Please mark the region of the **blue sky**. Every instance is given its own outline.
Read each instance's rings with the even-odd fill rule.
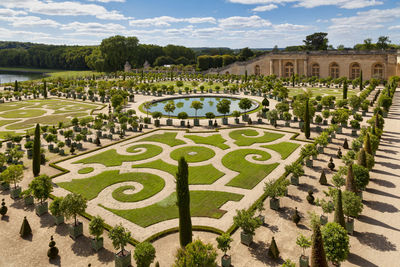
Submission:
[[[174,44],[196,47],[200,46],[241,48],[245,47],[266,48],[276,45],[282,47],[301,44],[306,35],[321,31],[327,32],[330,43],[335,47],[341,44],[351,47],[367,38],[372,38],[374,42],[381,35],[389,36],[393,43],[400,43],[400,2],[393,0],[0,0],[0,40],[24,41],[57,44],[86,44],[91,45],[100,43],[102,39],[114,35],[137,36],[141,43],[165,45]]]

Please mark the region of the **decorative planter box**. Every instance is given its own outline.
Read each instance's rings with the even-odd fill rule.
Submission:
[[[249,246],[253,241],[253,235],[248,233],[246,233],[242,231],[240,234],[241,243],[247,246]]]
[[[58,217],[54,216],[53,217],[56,225],[60,225],[60,224],[64,223],[64,216],[60,215],[62,216],[56,216]]]
[[[199,119],[194,119],[194,126],[200,126]]]
[[[93,249],[97,252],[98,251],[102,248],[103,248],[103,239],[104,241],[103,237],[101,237],[98,239],[95,238],[91,239],[91,245]]]
[[[280,207],[280,200],[277,198],[271,198],[270,201],[270,208],[273,210],[278,210]]]
[[[38,216],[42,216],[44,214],[48,212],[48,202],[44,202],[42,203],[38,203],[35,208],[35,211]]]
[[[309,257],[307,256],[301,255],[299,259],[299,266],[302,267],[308,267],[309,265]]]
[[[185,126],[185,121],[180,121],[180,126],[183,127]]]
[[[18,199],[20,196],[21,191],[21,187],[16,186],[18,187],[11,189],[10,193],[10,197],[13,199]]]
[[[320,218],[321,225],[325,225],[328,221],[328,220],[327,216],[323,215],[321,215]]]
[[[345,223],[347,232],[349,233],[347,234],[353,235],[354,229],[354,219],[350,218],[349,220],[346,219]]]
[[[240,123],[239,118],[236,118],[234,119],[236,124],[239,124]]]
[[[78,225],[76,225],[74,224],[69,226],[69,234],[71,238],[75,240],[77,238],[83,234],[83,226],[82,222],[78,222]]]
[[[160,127],[160,120],[156,119],[154,122],[154,123],[156,127]]]
[[[24,197],[24,205],[26,206],[33,205],[34,203],[34,197],[32,196],[26,196],[28,197]]]
[[[213,125],[213,120],[209,120],[208,123],[208,124],[211,128]]]
[[[127,267],[131,266],[131,252],[125,250],[124,255],[120,252],[116,254],[115,255],[115,267]]]
[[[310,159],[306,159],[306,166],[310,168],[314,167],[313,166],[313,161]]]
[[[291,184],[296,186],[299,185],[299,177],[296,176],[292,174],[290,178],[290,180]]]

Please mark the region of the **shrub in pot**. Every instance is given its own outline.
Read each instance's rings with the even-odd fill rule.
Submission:
[[[305,255],[305,250],[311,246],[311,240],[304,236],[305,235],[300,234],[297,238],[296,240],[296,244],[302,249],[302,253],[299,259],[299,266],[302,267],[308,267],[309,265],[309,257]]]
[[[339,224],[334,222],[329,222],[322,228],[321,232],[327,259],[333,263],[337,266],[343,261],[346,260],[349,252],[349,238],[345,229]]]
[[[1,173],[2,179],[4,181],[9,184],[12,183],[14,184],[14,188],[12,188],[10,194],[11,198],[15,199],[19,198],[19,197],[21,193],[21,187],[17,186],[18,182],[22,181],[23,177],[23,165],[9,165],[6,170]]]
[[[180,126],[184,127],[185,126],[185,122],[184,119],[185,121],[188,117],[188,114],[185,112],[180,112],[177,117],[181,120],[180,125]]]
[[[223,233],[222,235],[217,237],[216,239],[218,244],[217,247],[217,248],[221,250],[224,254],[221,259],[221,266],[224,267],[230,267],[231,265],[231,256],[227,255],[227,251],[231,248],[230,245],[233,240],[228,233]]]
[[[102,248],[103,248],[103,238],[101,235],[103,234],[104,230],[104,221],[100,216],[96,216],[95,218],[94,216],[89,224],[89,233],[95,237],[91,239],[91,243],[92,247],[96,252]]]
[[[324,214],[329,214],[333,212],[334,210],[334,204],[331,200],[327,201],[323,199],[321,200],[317,199],[316,201],[316,205],[319,206],[321,206],[323,212],[320,217],[320,222],[323,226],[324,225],[328,222],[328,217]]]
[[[210,127],[213,126],[213,120],[211,120],[215,118],[215,114],[212,112],[208,112],[205,114],[207,119],[209,119],[208,124]]]
[[[240,112],[235,110],[235,111],[232,112],[232,116],[236,117],[235,118],[235,123],[238,124],[240,123],[239,119],[240,115]]]
[[[270,201],[270,208],[274,210],[278,210],[280,207],[279,197],[281,197],[285,195],[287,184],[282,181],[270,181],[265,183],[264,191],[265,191],[266,196],[271,198]]]
[[[138,267],[150,267],[150,264],[154,261],[156,254],[156,253],[155,249],[151,243],[147,242],[142,242],[137,245],[134,252],[134,258],[136,263]]]
[[[124,249],[125,247],[128,243],[131,237],[131,233],[127,230],[120,224],[111,229],[109,233],[109,237],[112,241],[113,247],[117,250],[121,250],[115,254],[115,266],[118,267],[127,267],[131,265],[131,252]]]
[[[77,215],[81,213],[86,212],[85,211],[87,207],[87,201],[82,195],[74,193],[71,193],[64,197],[64,198],[62,202],[61,203],[61,207],[63,211],[63,214],[66,219],[74,218],[74,224],[69,227],[69,234],[71,238],[75,239],[83,234],[83,224],[77,220]]]
[[[241,243],[242,243],[248,246],[252,243],[255,230],[257,227],[261,226],[261,222],[259,218],[255,217],[254,216],[254,211],[251,211],[243,209],[244,210],[237,210],[237,214],[235,215],[233,219],[236,226],[242,229],[241,236]]]
[[[346,217],[346,229],[348,233],[352,235],[354,230],[354,218],[357,218],[361,213],[363,208],[362,199],[354,193],[350,191],[344,191],[342,196],[343,200],[343,212]]]
[[[55,197],[53,201],[50,203],[49,208],[50,212],[52,215],[54,219],[56,225],[59,225],[63,223],[64,222],[64,218],[63,214],[62,205],[63,197]]]
[[[48,204],[46,200],[48,199],[53,189],[53,186],[50,178],[46,175],[41,175],[36,177],[35,177],[29,185],[29,189],[31,190],[34,197],[39,200],[39,203],[35,206],[36,213],[39,217],[40,216],[48,212]]]
[[[303,176],[304,175],[304,171],[303,167],[300,163],[294,162],[292,164],[288,165],[285,166],[285,171],[291,174],[291,183],[294,185],[298,185],[299,183],[299,177]]]
[[[183,248],[179,248],[176,254],[176,258],[174,266],[178,267],[195,266],[217,266],[216,260],[217,254],[212,244],[204,244],[201,240],[197,239],[187,245]]]
[[[256,208],[259,214],[257,217],[259,218],[262,224],[262,226],[265,222],[265,216],[262,215],[262,211],[264,211],[265,210],[263,201],[259,201],[256,206]]]

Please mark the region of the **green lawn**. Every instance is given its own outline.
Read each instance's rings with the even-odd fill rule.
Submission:
[[[0,112],[12,110],[17,110],[23,107],[30,107],[34,105],[24,101],[20,101],[18,102],[12,102],[2,103],[0,106]]]
[[[228,186],[238,187],[246,189],[251,189],[255,186],[271,172],[279,165],[279,163],[267,164],[256,164],[246,161],[245,157],[250,154],[257,154],[251,157],[255,160],[263,161],[268,160],[271,156],[270,154],[264,151],[253,149],[239,149],[231,152],[227,154],[222,158],[222,162],[224,166],[234,171],[240,172],[239,174],[230,181],[227,185]]]
[[[8,124],[17,122],[20,120],[0,120],[0,127]]]
[[[170,196],[159,202],[147,207],[137,209],[125,210],[108,209],[105,204],[103,207],[119,216],[128,220],[142,227],[147,227],[156,223],[172,219],[178,218],[178,208],[176,204],[176,193],[172,193]],[[225,210],[221,210],[220,207],[228,201],[239,201],[242,199],[243,195],[225,192],[213,191],[191,191],[190,194],[191,202],[190,200],[191,217],[198,217],[221,218],[226,212]]]
[[[270,132],[265,132],[264,130],[264,135],[259,137],[251,137],[253,136],[257,136],[259,135],[257,131],[252,129],[245,129],[243,130],[236,130],[229,133],[229,135],[232,139],[236,140],[235,144],[239,146],[249,146],[255,143],[264,143],[271,142],[280,138],[284,136],[283,134],[274,133]]]
[[[212,165],[208,164],[209,165],[197,166],[189,166],[189,184],[193,185],[198,184],[212,184],[224,175],[224,173],[218,170]],[[134,168],[148,168],[161,170],[169,173],[175,177],[177,170],[177,166],[169,164],[160,159],[159,160],[132,166]]]
[[[151,144],[142,144],[138,145],[132,146],[127,149],[127,152],[133,153],[138,151],[139,148],[146,148],[146,152],[134,155],[122,155],[117,153],[115,149],[111,149],[106,151],[84,159],[74,162],[75,163],[81,163],[85,164],[96,163],[102,164],[107,167],[118,166],[122,165],[122,162],[129,162],[142,160],[146,159],[151,158],[158,155],[162,152],[162,148],[158,146]]]
[[[226,140],[219,134],[213,134],[215,135],[208,136],[206,137],[194,135],[186,135],[183,137],[190,139],[197,144],[205,144],[214,146],[224,150],[229,148],[229,146],[225,144],[224,143],[228,140]]]
[[[137,142],[142,142],[146,141],[153,142],[157,142],[165,144],[171,146],[171,147],[179,145],[186,144],[183,140],[177,139],[176,138],[177,133],[175,132],[166,132],[163,134],[154,134],[150,136],[143,139],[138,140]]]
[[[81,179],[74,179],[70,182],[64,182],[58,183],[59,186],[69,191],[80,194],[89,200],[96,198],[99,193],[108,186],[119,183],[129,181],[133,181],[142,184],[144,188],[136,194],[129,195],[129,202],[134,202],[146,199],[160,192],[165,187],[165,181],[155,174],[135,172],[129,173],[121,173],[117,170],[103,172],[100,174],[89,178]],[[128,201],[123,198],[116,200],[123,201]]]
[[[6,118],[27,118],[38,117],[43,115],[47,113],[46,112],[45,110],[37,109],[23,109],[19,110],[13,110],[7,111],[1,114],[0,115],[1,117]]]
[[[281,142],[281,143],[269,145],[266,145],[260,146],[269,149],[271,149],[281,154],[281,158],[284,159],[285,159],[293,153],[300,145],[300,144],[293,143],[289,142]]]
[[[78,169],[78,174],[85,174],[90,173],[94,171],[94,168],[90,167],[85,167],[87,168],[83,168],[79,170]]]
[[[190,163],[197,162],[205,161],[210,159],[215,156],[215,152],[211,149],[205,147],[193,146],[188,146],[186,147],[182,147],[175,150],[170,153],[170,157],[175,160],[178,161],[182,156],[185,157],[186,161]]]

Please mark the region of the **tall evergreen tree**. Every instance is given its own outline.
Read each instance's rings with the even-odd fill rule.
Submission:
[[[292,77],[292,87],[295,87],[295,76],[293,72]]]
[[[192,242],[192,226],[190,212],[190,195],[188,181],[188,165],[184,157],[180,157],[178,164],[178,171],[176,174],[176,183],[177,199],[177,203],[179,211],[179,228],[180,244],[182,248],[187,247],[185,246]]]
[[[312,247],[310,265],[312,267],[328,267],[322,236],[321,232],[320,225],[319,223],[315,223],[314,225],[313,223]]]
[[[347,99],[348,90],[348,86],[346,78],[343,83],[343,98],[344,100]]]
[[[360,91],[364,90],[363,89],[363,74],[361,69],[360,74],[360,86],[359,84],[360,88]]]
[[[305,107],[304,125],[304,130],[305,136],[307,139],[310,138],[310,119],[309,104],[309,100],[307,97]]]
[[[43,82],[43,96],[46,100],[47,98],[47,85],[45,79]]]
[[[368,132],[364,138],[364,146],[365,152],[366,152],[371,155],[372,155],[372,148],[370,138],[370,136]]]
[[[342,192],[340,188],[338,188],[337,191],[337,195],[335,203],[334,222],[335,222],[339,224],[344,228],[346,228],[344,217],[342,199]]]
[[[19,91],[18,86],[18,82],[19,81],[15,80],[14,89],[15,92]]]
[[[33,157],[32,166],[33,174],[35,177],[39,175],[40,174],[41,154],[40,150],[41,146],[40,133],[40,128],[39,124],[37,124],[35,130],[34,140],[33,149]]]
[[[354,177],[352,165],[351,163],[348,167],[348,170],[346,180],[346,190],[349,191],[356,193],[356,189],[354,181]]]
[[[357,161],[358,165],[360,165],[364,167],[367,167],[366,154],[365,150],[363,149],[365,148],[361,148],[358,154],[358,158]]]

